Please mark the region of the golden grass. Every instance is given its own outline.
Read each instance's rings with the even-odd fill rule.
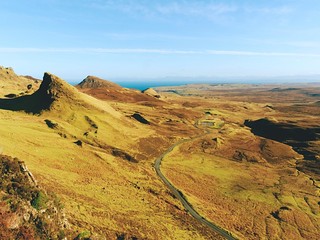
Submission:
[[[262,158],[260,147],[261,141],[250,133],[249,129],[243,126],[244,119],[252,118],[273,117],[277,119],[289,119],[290,117],[265,108],[266,101],[261,103],[247,102],[244,96],[238,96],[241,102],[235,102],[236,95],[226,96],[233,101],[226,101],[222,93],[217,97],[202,97],[186,97],[164,94],[164,103],[154,105],[119,102],[103,102],[69,88],[75,98],[58,102],[54,109],[39,116],[16,112],[0,110],[0,148],[4,153],[24,160],[39,182],[47,189],[54,192],[61,198],[72,226],[82,232],[88,231],[107,236],[108,239],[114,239],[116,235],[122,233],[144,239],[214,239],[218,237],[191,218],[183,209],[182,205],[169,194],[165,186],[158,178],[152,166],[156,157],[179,139],[193,136],[203,133],[204,129],[198,129],[193,125],[199,120],[215,122],[212,134],[198,140],[183,144],[172,151],[163,161],[162,170],[172,183],[183,192],[196,210],[215,223],[235,233],[239,238],[250,239],[266,238],[275,239],[315,239],[320,229],[318,197],[319,193],[308,175],[296,170],[296,162],[290,149],[280,147],[289,154],[280,154],[285,160],[273,164]],[[138,159],[139,163],[132,163],[114,156],[108,151],[107,147],[117,147]],[[232,161],[235,150],[240,150],[258,160],[254,162],[242,160]],[[152,123],[147,126],[142,124],[129,117],[138,111]],[[56,128],[50,128],[45,124],[46,119],[58,124]],[[272,145],[272,153],[277,154],[278,143]],[[78,139],[84,143],[82,147],[75,144]],[[206,142],[212,144],[206,149],[202,146]],[[199,94],[199,90],[192,90],[191,93]],[[212,143],[216,137],[219,144]]]
[[[320,220],[320,214],[311,210],[317,208],[315,202],[318,197],[314,188],[306,176],[294,176],[294,172],[289,168],[266,167],[266,165],[237,162],[208,154],[196,152],[186,154],[187,147],[183,145],[174,149],[163,161],[162,168],[165,174],[175,186],[183,192],[196,210],[222,227],[234,232],[238,236],[247,239],[255,239],[255,235],[261,237],[274,238],[286,236],[287,233],[297,239],[301,237],[297,229],[308,229],[306,236],[314,240],[319,232],[319,227],[314,223]],[[295,219],[288,225],[276,219],[276,221],[271,221],[272,213],[285,206],[291,210],[284,210],[280,213],[290,212]],[[309,204],[305,201],[306,196],[310,199]],[[306,193],[301,193],[301,189],[305,189]],[[307,221],[302,219],[312,219]],[[301,226],[302,222],[306,225]]]
[[[96,111],[94,116],[89,115],[98,126],[98,133],[84,137],[83,133],[91,129],[83,117],[91,113],[81,109],[73,114],[61,116],[55,113],[45,113],[40,116],[28,115],[22,112],[0,111],[1,137],[1,146],[4,154],[12,155],[24,160],[31,171],[39,182],[47,189],[57,194],[61,198],[70,221],[74,228],[79,228],[79,232],[87,230],[114,238],[117,233],[124,233],[141,238],[156,239],[163,239],[167,237],[175,239],[206,239],[206,237],[190,224],[182,225],[182,218],[186,217],[184,211],[175,209],[176,204],[182,209],[178,202],[166,193],[166,189],[156,176],[150,164],[153,160],[147,164],[133,164],[125,160],[114,157],[99,146],[84,144],[82,148],[73,143],[78,139],[83,139],[93,143],[97,140],[103,143],[120,148],[127,149],[133,154],[138,152],[134,147],[137,140],[148,137],[154,133],[152,129],[140,126],[131,119],[120,120],[113,115],[109,115],[104,112]],[[45,123],[44,119],[49,119],[58,125],[58,129],[51,129]],[[151,194],[150,189],[160,194],[158,195]],[[62,137],[57,133],[63,133],[67,137]]]

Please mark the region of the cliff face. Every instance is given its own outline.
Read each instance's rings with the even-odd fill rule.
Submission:
[[[38,114],[45,110],[51,109],[55,107],[54,104],[62,107],[65,105],[75,103],[75,99],[77,94],[77,90],[73,87],[61,79],[49,73],[45,73],[39,89],[32,94],[13,98],[11,99],[0,99],[0,108],[9,110],[20,111],[25,111],[31,113]]]

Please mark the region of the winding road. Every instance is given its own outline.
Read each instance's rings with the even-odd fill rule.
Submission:
[[[195,219],[204,224],[225,238],[229,240],[235,240],[236,238],[232,236],[229,232],[223,229],[209,221],[199,214],[186,199],[182,192],[173,185],[164,175],[161,171],[160,166],[161,168],[161,162],[165,156],[173,150],[177,146],[186,142],[192,141],[196,139],[204,136],[210,133],[207,129],[206,133],[199,135],[189,139],[184,139],[179,141],[171,146],[160,156],[156,159],[155,164],[155,168],[156,172],[161,179],[167,186],[171,191],[180,201],[184,207],[186,211],[188,211]]]

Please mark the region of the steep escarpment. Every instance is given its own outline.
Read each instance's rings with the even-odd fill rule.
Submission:
[[[66,103],[70,103],[76,95],[76,90],[61,79],[49,73],[45,73],[43,79],[40,86],[38,90],[32,94],[18,97],[10,99],[0,99],[0,108],[8,110],[20,111],[24,111],[29,113],[38,114],[45,110],[52,108],[54,103],[60,102],[60,106]]]

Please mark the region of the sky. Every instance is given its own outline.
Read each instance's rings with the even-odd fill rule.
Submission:
[[[83,80],[88,74],[107,79],[164,79],[185,78],[200,79],[213,78],[254,77],[295,76],[316,75],[320,74],[320,0],[215,0],[157,0],[0,0],[0,65],[13,68],[19,74],[42,78],[44,72],[48,71],[70,81]]]

